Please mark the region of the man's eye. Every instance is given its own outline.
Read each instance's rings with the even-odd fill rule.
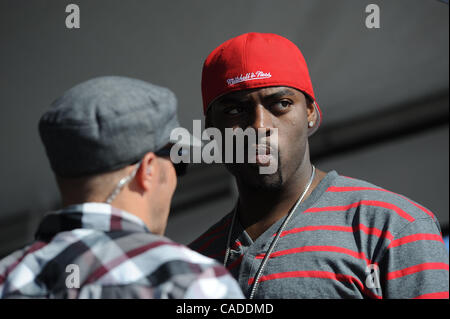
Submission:
[[[274,104],[273,106],[279,109],[285,109],[291,106],[292,104],[291,102],[286,100],[281,100],[283,101],[280,101]]]
[[[224,112],[229,115],[234,115],[239,114],[243,112],[243,108],[241,107],[232,107],[225,109],[225,111]]]

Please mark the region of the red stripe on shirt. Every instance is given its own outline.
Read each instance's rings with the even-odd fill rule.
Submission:
[[[205,250],[213,243],[218,239],[224,236],[225,236],[226,233],[222,233],[215,236],[210,239],[195,251],[199,252],[199,253],[204,251]]]
[[[190,244],[191,245],[195,244],[201,240],[212,235],[216,234],[216,233],[221,231],[227,227],[231,222],[231,216],[229,216],[225,222],[221,225],[219,225],[215,228],[205,233],[199,237]]]
[[[367,258],[363,252],[356,252],[352,250],[346,248],[335,246],[304,246],[279,251],[273,252],[270,256],[270,258],[275,258],[281,256],[293,254],[298,253],[319,251],[334,252],[346,254],[355,258],[363,260],[368,264],[376,264]],[[254,258],[259,259],[263,259],[265,255],[263,252],[262,254],[259,254]]]
[[[208,255],[208,257],[216,259],[216,258],[224,256],[226,252],[226,250],[225,248],[222,252],[214,254]],[[238,247],[242,246],[241,242],[240,241],[236,241],[232,246],[231,248],[234,249],[238,249]]]
[[[344,192],[357,191],[370,190],[387,191],[383,189],[382,188],[370,187],[355,187],[347,186],[343,187],[333,186],[329,186],[331,187],[327,188],[326,192]]]
[[[356,284],[359,288],[362,291],[368,295],[372,298],[381,299],[382,297],[375,294],[364,286],[358,279],[349,275],[337,274],[332,272],[324,271],[292,271],[286,272],[275,273],[267,275],[260,277],[259,282],[278,279],[289,278],[316,278],[329,279]],[[248,282],[249,285],[253,284],[254,278],[255,277],[251,277]]]
[[[331,231],[354,232],[361,231],[369,235],[374,235],[380,238],[385,238],[390,240],[394,240],[394,236],[388,231],[383,231],[374,227],[368,227],[362,224],[360,224],[355,227],[351,226],[342,226],[328,225],[308,226],[296,228],[282,232],[280,236],[281,237],[291,234],[307,231],[327,230]]]
[[[237,249],[242,246],[242,243],[238,240],[236,241],[235,241],[231,247],[233,249]]]
[[[393,204],[381,201],[366,200],[362,200],[348,205],[342,206],[315,207],[309,208],[302,213],[311,213],[337,211],[346,211],[351,208],[355,208],[363,205],[366,206],[373,206],[380,207],[392,210],[396,212],[400,216],[408,221],[413,222],[415,219],[400,208]]]
[[[442,263],[438,262],[436,263],[424,263],[416,265],[399,270],[391,272],[387,274],[387,280],[390,280],[403,277],[408,275],[427,270],[449,270],[449,265],[445,263]]]
[[[417,241],[422,240],[427,240],[438,241],[444,244],[442,237],[439,235],[435,234],[419,233],[420,234],[415,234],[399,238],[392,241],[388,247],[388,249],[406,244],[408,243]]]
[[[402,195],[385,189],[373,187],[340,187],[332,186],[327,189],[327,192],[343,192],[358,191],[371,190],[387,192],[401,197],[409,202],[421,210],[434,219],[435,219],[435,217],[433,213],[424,207],[412,201],[406,197]]]
[[[417,296],[411,299],[449,299],[449,292],[447,291],[443,291],[445,292],[438,292],[425,294]]]
[[[231,270],[237,266],[241,264],[244,255],[243,254],[241,255],[233,262],[226,267],[228,268],[226,269]]]

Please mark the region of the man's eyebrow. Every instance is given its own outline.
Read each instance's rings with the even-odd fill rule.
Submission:
[[[276,99],[280,98],[284,96],[295,96],[296,94],[292,90],[286,89],[285,89],[269,95],[265,97],[264,96],[264,100],[269,100]]]
[[[239,104],[244,105],[249,103],[250,101],[251,100],[246,97],[242,97],[238,95],[236,96],[230,95],[232,96],[222,96],[224,97],[218,99],[216,103],[220,105],[235,104]],[[269,100],[278,99],[284,96],[294,96],[296,95],[294,91],[290,89],[286,89],[282,90],[266,96],[262,99],[267,100]]]
[[[225,96],[217,101],[219,105],[220,103],[221,105],[226,104],[232,104],[241,103],[243,104],[248,103],[249,100],[245,98],[242,98],[230,96]]]

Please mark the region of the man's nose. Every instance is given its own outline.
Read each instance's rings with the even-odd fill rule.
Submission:
[[[262,130],[266,132],[266,136],[269,136],[271,133],[271,129],[273,128],[272,117],[270,111],[266,109],[263,105],[257,105],[254,110],[254,114],[251,122],[249,126],[253,128],[257,131]]]

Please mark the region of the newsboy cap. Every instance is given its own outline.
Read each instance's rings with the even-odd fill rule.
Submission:
[[[179,125],[176,112],[177,104],[176,97],[169,89],[131,78],[115,76],[106,76],[92,79],[77,85],[66,92],[52,103],[51,107],[41,118],[39,124],[39,132],[52,168],[56,175],[63,177],[78,177],[92,175],[116,170],[138,161],[148,152],[153,152],[160,149],[170,142],[170,132]]]

